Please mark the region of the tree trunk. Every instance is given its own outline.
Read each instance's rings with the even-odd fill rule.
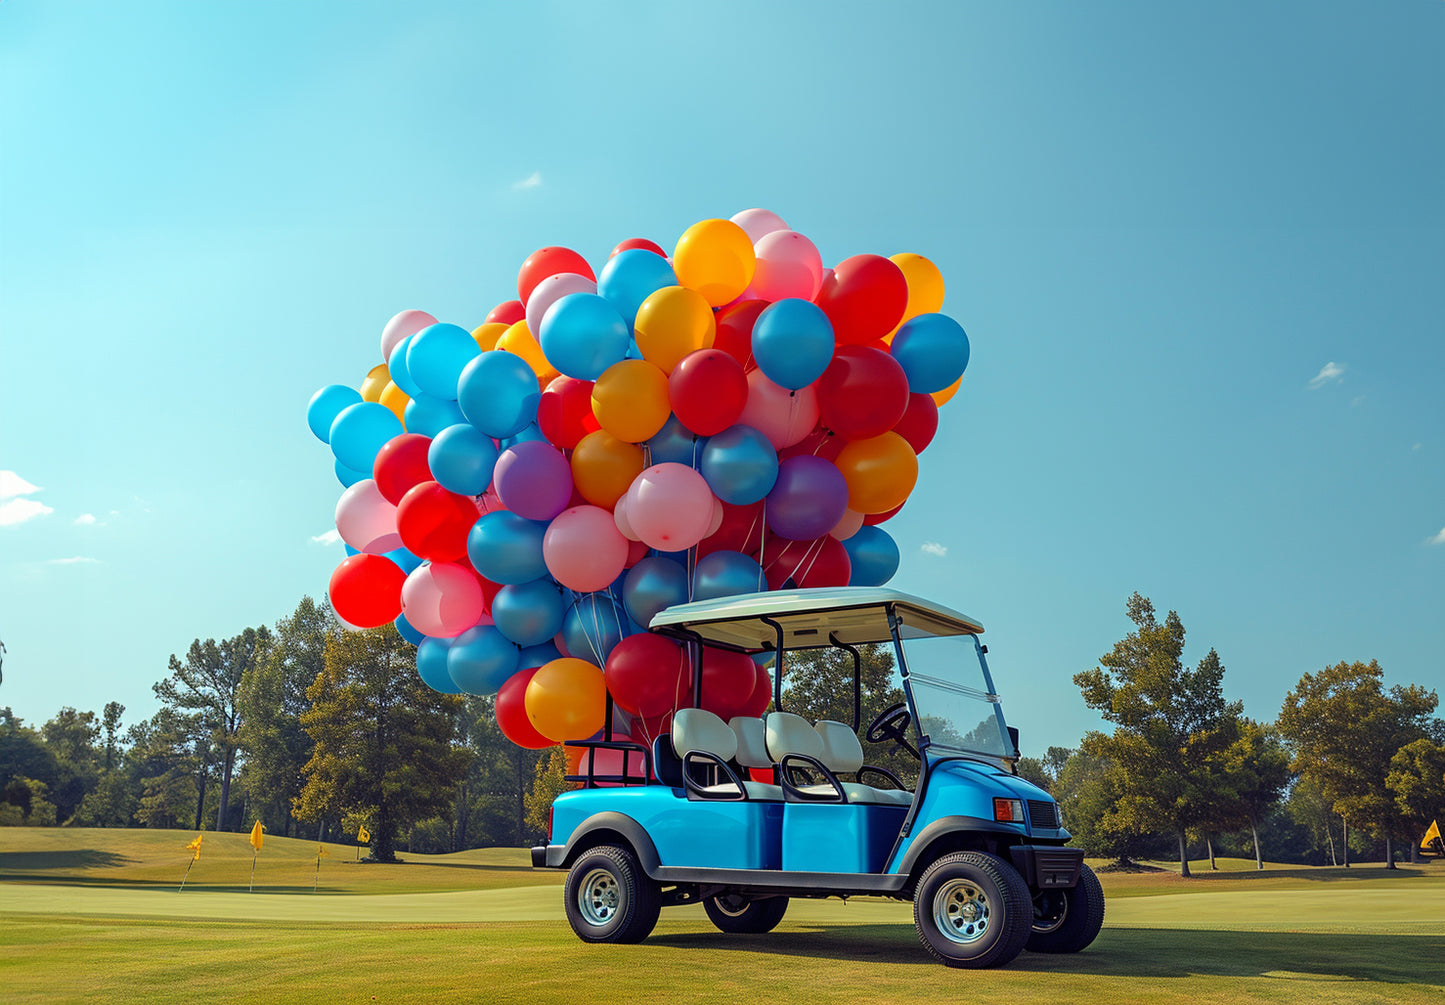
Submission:
[[[1332,867],[1338,865],[1334,842],[1333,841],[1332,823],[1326,815],[1326,835]]]
[[[1386,838],[1386,869],[1393,870],[1397,868],[1394,860],[1393,845],[1393,839],[1391,835],[1387,833]]]
[[[1210,869],[1217,872],[1218,868],[1215,859],[1215,855],[1212,843],[1212,833],[1205,831],[1206,844],[1210,863]]]
[[[1417,841],[1412,840],[1410,843],[1410,855],[1409,860],[1410,864],[1415,865],[1420,863],[1420,847]]]
[[[1343,831],[1342,838],[1342,854],[1344,867],[1349,868],[1348,829],[1348,820],[1342,814],[1342,827]]]
[[[235,754],[235,749],[227,749],[223,760],[220,796],[218,805],[216,831],[220,832],[225,830],[230,785],[234,766]]]
[[[1262,856],[1258,837],[1257,828],[1255,820],[1251,817],[1250,824],[1256,856],[1257,870],[1263,870]]]
[[[1179,828],[1177,832],[1181,865],[1180,872],[1181,877],[1191,877],[1188,858],[1186,833],[1184,828]]]
[[[202,830],[205,793],[208,773],[203,770],[200,776],[198,787],[198,799],[195,817],[195,829],[199,831]]]

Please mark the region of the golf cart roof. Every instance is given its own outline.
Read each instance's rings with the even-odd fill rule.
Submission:
[[[823,648],[835,641],[851,645],[892,641],[888,617],[890,608],[902,619],[901,638],[980,634],[984,629],[980,622],[941,605],[894,590],[871,587],[844,587],[756,593],[676,605],[659,612],[651,621],[651,630],[676,637],[697,634],[705,644],[750,652],[772,650],[778,637],[772,622],[783,627],[784,648]]]

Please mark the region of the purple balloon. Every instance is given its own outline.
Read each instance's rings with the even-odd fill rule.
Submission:
[[[516,444],[501,453],[494,468],[493,485],[503,504],[515,514],[530,520],[549,521],[567,508],[573,492],[573,483],[569,461],[549,443],[538,441],[525,441]]]
[[[848,487],[843,475],[833,463],[823,458],[811,455],[800,455],[783,460],[779,466],[777,479],[765,502],[765,513],[769,529],[781,537],[793,540],[810,541],[828,534],[844,515],[848,500]]]

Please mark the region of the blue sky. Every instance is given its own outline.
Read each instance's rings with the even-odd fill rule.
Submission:
[[[169,653],[287,615],[303,594],[322,595],[341,546],[320,544],[339,492],[328,451],[305,428],[305,402],[323,384],[357,382],[376,361],[383,323],[407,307],[470,327],[514,292],[517,266],[538,246],[566,244],[600,265],[617,241],[639,235],[669,246],[694,221],[767,206],[814,240],[828,265],[856,253],[918,252],[937,262],[949,286],[945,309],[969,330],[973,359],[894,532],[905,557],[894,584],[982,618],[997,680],[1029,753],[1095,726],[1071,681],[1129,629],[1123,602],[1136,588],[1184,619],[1191,663],[1215,646],[1248,713],[1270,719],[1301,674],[1340,660],[1379,658],[1389,680],[1445,688],[1445,62],[1445,6],[1435,2],[882,4],[48,3],[8,0],[0,19],[0,471],[0,637],[7,647],[0,701],[31,722],[118,699],[131,722],[151,713]]]

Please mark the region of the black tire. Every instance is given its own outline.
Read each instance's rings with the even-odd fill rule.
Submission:
[[[1082,862],[1077,886],[1068,890],[1043,892],[1036,901],[1032,929],[1026,948],[1032,952],[1049,953],[1076,953],[1092,943],[1100,931],[1105,916],[1105,900],[1101,885],[1092,870]]]
[[[740,934],[759,934],[768,932],[775,928],[784,916],[788,905],[788,897],[771,897],[760,899],[749,899],[742,895],[733,894],[711,897],[703,901],[706,913],[715,926],[722,932]]]
[[[941,857],[926,869],[916,887],[913,900],[916,930],[923,945],[936,960],[953,967],[982,968],[1004,965],[1016,957],[1028,940],[1032,925],[1032,901],[1024,878],[1010,865],[995,856],[980,852],[957,852]]]
[[[655,927],[661,907],[659,886],[646,875],[634,854],[625,847],[606,845],[594,848],[581,855],[570,868],[565,886],[564,903],[567,918],[577,936],[586,943],[634,943],[642,941]]]

